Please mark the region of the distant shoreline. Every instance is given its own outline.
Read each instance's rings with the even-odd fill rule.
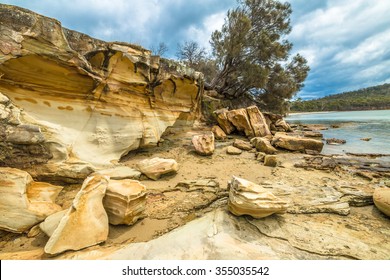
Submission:
[[[342,112],[348,112],[346,111],[317,111],[315,112],[295,112],[289,113],[288,112],[287,117],[289,116],[298,115],[315,114],[323,114],[327,113]]]
[[[390,110],[390,108],[388,109],[382,109],[364,110],[349,110],[331,111],[323,111],[301,112],[296,112],[296,111],[288,113],[286,117],[295,115],[299,115],[316,114],[324,114],[329,113],[354,112],[359,112],[376,111],[385,111]]]

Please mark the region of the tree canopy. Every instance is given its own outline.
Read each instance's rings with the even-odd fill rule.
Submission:
[[[218,68],[218,72],[209,85],[228,98],[236,98],[250,92],[268,111],[283,112],[287,109],[287,101],[293,97],[302,87],[309,70],[306,59],[298,54],[289,59],[292,44],[284,38],[291,32],[290,20],[291,6],[288,2],[284,3],[273,0],[240,0],[237,8],[228,11],[223,28],[213,32],[211,38],[211,44]]]

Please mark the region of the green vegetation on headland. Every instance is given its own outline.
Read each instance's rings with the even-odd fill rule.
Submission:
[[[390,84],[384,84],[354,91],[331,95],[317,99],[305,101],[299,99],[291,103],[290,110],[292,112],[309,112],[332,111],[345,111],[368,110],[375,110],[390,109]]]

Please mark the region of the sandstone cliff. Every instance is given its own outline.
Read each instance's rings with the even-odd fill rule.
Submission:
[[[128,152],[137,148],[156,145],[167,127],[193,121],[197,114],[203,78],[200,73],[183,69],[170,62],[161,62],[159,57],[152,56],[151,52],[138,46],[118,42],[107,43],[77,32],[63,28],[57,20],[45,17],[22,8],[0,4],[0,92],[11,100],[7,103],[21,110],[20,121],[12,123],[6,118],[0,119],[2,131],[15,130],[20,124],[37,125],[36,132],[42,134],[39,150],[46,155],[39,163],[50,160],[54,162],[85,161],[96,165],[109,163],[113,160],[118,160]],[[33,157],[25,156],[30,152],[20,148],[20,154],[25,160],[14,163],[7,155],[0,155],[0,165],[20,166],[35,163]],[[5,140],[9,135],[2,135]],[[0,109],[5,110],[5,104]]]

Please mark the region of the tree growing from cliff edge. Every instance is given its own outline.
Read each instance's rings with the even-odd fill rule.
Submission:
[[[168,46],[163,42],[161,42],[157,45],[158,46],[154,45],[151,47],[151,51],[153,55],[162,56],[169,50]]]
[[[284,3],[273,0],[240,0],[237,8],[229,10],[222,29],[213,32],[211,38],[211,44],[217,63],[219,71],[209,86],[228,98],[236,98],[248,93],[252,94],[263,107],[268,110],[283,113],[286,109],[287,101],[293,97],[302,87],[309,70],[306,59],[298,54],[289,59],[292,44],[284,38],[291,32],[290,20],[291,6],[288,2]]]
[[[206,52],[205,48],[201,47],[197,42],[193,41],[187,41],[182,44],[178,43],[178,47],[176,55],[179,60],[184,62],[185,63],[190,67],[196,69],[198,65],[200,62],[205,60],[206,56]]]

